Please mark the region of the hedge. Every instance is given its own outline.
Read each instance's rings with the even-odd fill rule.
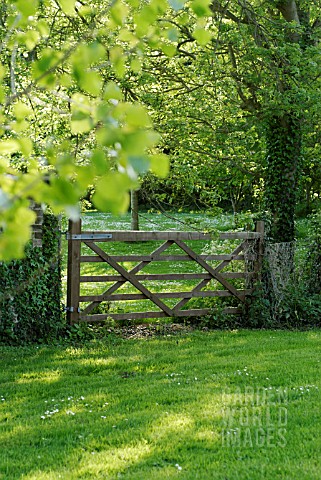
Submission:
[[[44,214],[43,227],[42,247],[34,247],[30,243],[26,248],[26,254],[24,259],[0,264],[0,343],[19,345],[35,342],[49,342],[58,336],[63,324],[61,297],[61,276],[59,220],[51,214]]]

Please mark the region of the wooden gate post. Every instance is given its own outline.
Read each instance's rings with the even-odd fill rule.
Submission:
[[[67,305],[66,309],[67,313],[67,320],[70,325],[77,323],[79,320],[79,314],[80,312],[79,307],[80,285],[80,264],[81,244],[81,240],[74,239],[73,236],[81,234],[81,221],[80,219],[76,221],[69,220],[68,233],[68,254],[67,277]]]
[[[257,260],[255,263],[255,267],[254,268],[256,275],[256,279],[261,282],[262,274],[263,259],[264,245],[264,238],[265,222],[263,221],[257,221],[256,223],[256,227],[255,231],[261,234],[261,235],[258,241]]]

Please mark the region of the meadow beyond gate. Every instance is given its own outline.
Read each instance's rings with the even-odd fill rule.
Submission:
[[[166,231],[112,231],[100,232],[82,231],[80,221],[74,222],[70,221],[68,233],[67,318],[71,324],[83,321],[91,323],[111,318],[117,320],[169,317],[188,317],[202,316],[213,312],[213,306],[206,304],[206,300],[215,297],[233,297],[238,305],[244,303],[245,297],[251,294],[251,287],[260,270],[264,229],[264,222],[258,222],[255,232],[221,233],[220,239],[241,241],[230,253],[208,252],[213,237],[207,233]],[[130,245],[133,253],[123,255],[121,245],[125,242]],[[237,313],[239,308],[235,306],[223,309],[227,313]],[[206,306],[190,305],[200,301],[194,299],[202,299]],[[98,292],[92,290],[102,285],[104,290]],[[239,265],[236,271],[231,269],[231,265]],[[200,242],[203,246],[201,252],[197,246]],[[238,283],[243,282],[243,286],[239,287]],[[164,261],[168,268],[164,270]],[[87,290],[82,292],[86,284]]]

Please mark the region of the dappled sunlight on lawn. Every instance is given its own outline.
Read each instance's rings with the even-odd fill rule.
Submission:
[[[34,381],[44,383],[54,383],[60,380],[61,372],[57,371],[35,371],[33,372],[22,373],[20,377],[16,379],[16,383],[19,384],[25,383],[23,384],[34,382]]]
[[[124,478],[130,480],[150,480],[181,477],[185,480],[234,478],[247,479],[250,471],[254,480],[278,478],[277,469],[290,459],[281,478],[299,479],[297,449],[300,444],[300,431],[304,439],[304,458],[314,458],[315,466],[305,464],[306,478],[317,479],[315,469],[321,467],[318,455],[321,439],[317,423],[321,391],[319,371],[316,367],[321,351],[320,332],[249,332],[248,331],[198,333],[131,341],[114,338],[80,347],[48,347],[19,349],[1,348],[0,399],[0,478],[38,480]]]

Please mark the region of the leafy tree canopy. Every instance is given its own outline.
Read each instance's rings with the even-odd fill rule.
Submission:
[[[150,169],[158,175],[165,176],[168,169],[166,156],[157,150],[160,137],[152,127],[150,111],[164,136],[163,144],[177,152],[176,172],[178,176],[185,176],[195,168],[203,170],[203,180],[196,184],[211,195],[205,176],[229,178],[232,192],[242,179],[239,172],[246,171],[258,182],[263,168],[267,204],[279,224],[286,225],[286,231],[280,234],[283,240],[293,237],[293,210],[303,154],[307,152],[317,161],[311,152],[319,138],[318,129],[311,133],[311,126],[320,116],[320,5],[304,0],[244,1],[176,0],[115,0],[111,4],[96,0],[3,0],[0,7],[0,108],[0,259],[21,256],[34,217],[28,208],[30,200],[50,205],[55,213],[65,210],[70,217],[78,215],[77,201],[91,184],[96,184],[94,202],[98,208],[120,212],[128,208],[128,189],[136,188],[138,176]],[[305,162],[305,178],[308,183],[311,170]],[[237,176],[230,173],[237,162]],[[185,168],[180,151],[184,150]],[[302,143],[303,135],[310,141]]]
[[[78,216],[77,202],[90,184],[96,183],[95,203],[98,208],[119,212],[128,208],[128,190],[137,185],[137,175],[150,169],[158,175],[164,176],[168,169],[166,156],[154,150],[160,136],[153,130],[147,110],[139,103],[125,101],[118,81],[123,78],[127,70],[139,71],[146,43],[162,44],[160,31],[151,26],[168,5],[161,0],[155,0],[141,7],[137,1],[125,2],[117,0],[110,5],[101,2],[66,0],[50,0],[10,1],[4,0],[0,7],[0,75],[1,79],[0,98],[1,105],[0,142],[0,259],[5,260],[23,255],[24,246],[29,237],[34,215],[29,209],[30,199],[49,205],[56,214],[63,210],[71,217]]]
[[[253,193],[264,188],[264,208],[269,210],[273,218],[273,236],[276,241],[292,241],[294,237],[294,213],[300,186],[317,188],[320,164],[318,160],[321,89],[320,77],[321,65],[320,49],[321,31],[321,11],[319,2],[308,2],[304,0],[284,0],[265,2],[260,0],[223,2],[214,0],[207,4],[207,10],[203,17],[188,15],[185,8],[177,9],[175,14],[162,20],[167,26],[170,38],[176,37],[176,54],[166,58],[157,50],[149,54],[150,69],[146,66],[153,89],[153,94],[141,87],[143,99],[155,109],[155,116],[165,133],[175,170],[181,172],[185,161],[191,174],[185,177],[189,192],[195,170],[190,170],[197,165],[196,178],[206,164],[208,173],[201,184],[202,191],[208,178],[221,198],[225,195],[222,184],[234,193],[237,185],[249,185]],[[229,194],[232,204],[236,200]],[[171,135],[171,129],[175,129],[175,135]],[[174,184],[179,185],[174,177]]]

